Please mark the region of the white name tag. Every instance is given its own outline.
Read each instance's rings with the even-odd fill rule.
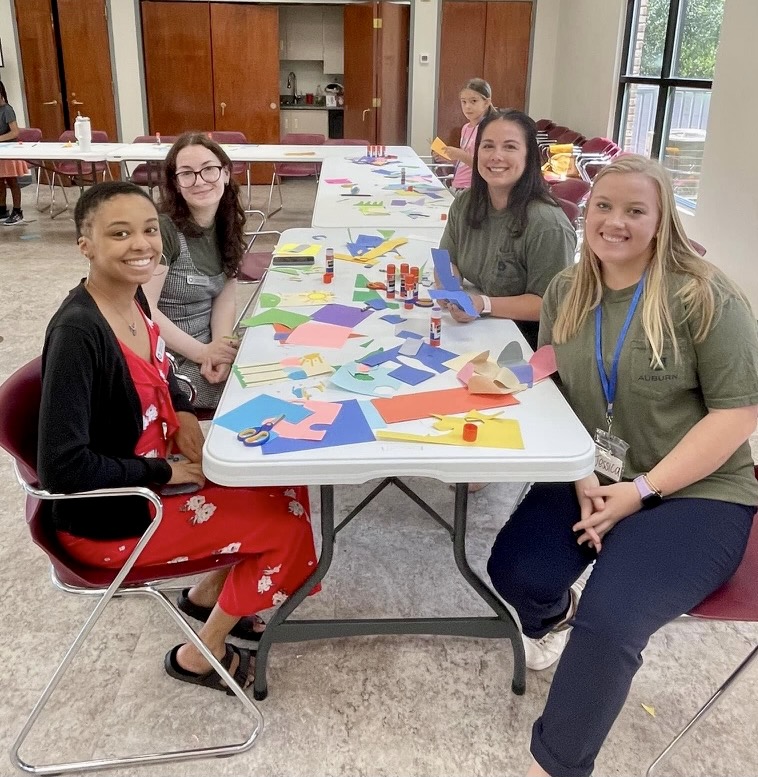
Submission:
[[[187,283],[190,285],[204,286],[208,286],[210,282],[209,277],[204,275],[187,275]]]
[[[597,445],[596,444],[595,455],[595,471],[616,482],[620,481],[623,474],[624,464],[623,460],[613,454],[609,451]]]
[[[162,363],[164,359],[166,347],[164,339],[160,336],[158,336],[156,347],[155,355],[158,362]]]

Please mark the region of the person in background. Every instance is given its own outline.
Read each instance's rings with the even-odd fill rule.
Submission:
[[[531,750],[534,760],[528,776],[581,777],[592,774],[597,754],[624,704],[648,640],[660,627],[693,608],[732,576],[744,555],[758,499],[758,490],[748,440],[758,420],[758,339],[756,320],[745,297],[721,271],[694,252],[680,222],[670,181],[660,163],[630,154],[605,167],[595,179],[586,211],[584,243],[579,264],[557,275],[545,294],[538,343],[553,345],[565,397],[596,444],[596,472],[574,483],[535,484],[499,533],[487,567],[495,589],[516,610],[522,625],[528,667],[543,670],[559,660],[544,710],[532,729]],[[585,568],[594,560],[594,568],[582,592]]]
[[[220,146],[203,133],[187,132],[178,137],[166,156],[164,181],[161,186],[161,210],[160,229],[163,242],[162,262],[154,276],[143,287],[167,346],[176,360],[177,372],[188,377],[197,391],[195,407],[215,410],[236,354],[237,341],[233,333],[236,309],[236,276],[244,251],[244,212],[239,200],[239,186],[231,177],[231,160]]]
[[[228,634],[252,641],[261,638],[252,614],[281,603],[309,577],[316,563],[306,487],[225,488],[205,481],[201,465],[202,431],[172,372],[158,325],[150,319],[150,308],[139,286],[150,279],[160,261],[162,247],[158,216],[152,200],[135,184],[117,181],[96,184],[81,194],[74,212],[79,249],[89,262],[88,277],[70,292],[48,325],[43,352],[38,451],[38,469],[43,489],[64,494],[102,488],[144,487],[176,493],[162,496],[162,521],[137,560],[136,567],[237,554],[235,565],[211,572],[179,597],[179,609],[205,622],[198,633],[202,640],[243,687],[252,682],[251,652],[226,643]],[[97,567],[121,568],[153,518],[147,501],[136,496],[46,502],[60,543],[77,561]],[[226,691],[222,680],[193,645],[182,643],[165,655],[165,670],[174,679]]]
[[[28,174],[28,167],[23,160],[0,160],[0,222],[7,227],[23,223],[23,213],[21,207],[21,191],[17,178]],[[19,132],[15,111],[7,102],[7,94],[4,84],[0,80],[0,142],[7,142],[15,140],[18,136]],[[6,196],[9,188],[12,199],[12,211],[8,211]]]
[[[461,131],[460,147],[446,146],[445,151],[446,157],[454,162],[454,173],[451,185],[452,190],[457,193],[470,187],[472,180],[472,170],[475,146],[480,123],[483,119],[496,111],[492,104],[492,91],[490,85],[482,78],[473,78],[466,83],[460,93],[460,102],[463,113],[467,120]]]
[[[478,314],[514,319],[530,346],[535,349],[543,295],[553,277],[572,263],[576,244],[576,233],[562,210],[549,193],[541,173],[535,123],[521,111],[509,110],[489,114],[480,124],[475,147],[472,186],[452,202],[440,247],[449,252],[454,272],[478,288],[482,293],[470,295]],[[474,320],[456,306],[448,305],[452,318],[462,323]]]

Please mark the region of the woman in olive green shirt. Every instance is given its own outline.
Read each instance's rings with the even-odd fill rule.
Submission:
[[[564,395],[596,443],[596,472],[574,483],[536,484],[498,535],[487,567],[496,590],[519,612],[528,668],[545,669],[560,658],[545,709],[532,728],[530,776],[583,777],[592,773],[596,757],[627,696],[649,637],[663,625],[696,606],[734,573],[746,548],[758,495],[748,440],[758,420],[758,336],[755,318],[744,296],[720,271],[693,251],[678,219],[669,177],[657,162],[633,155],[621,157],[596,176],[586,213],[585,239],[579,264],[555,277],[544,297],[539,343],[553,345]],[[585,567],[596,562],[585,588]]]
[[[549,194],[541,172],[535,124],[526,114],[514,109],[490,114],[481,121],[475,148],[471,189],[460,194],[452,204],[440,246],[449,252],[454,272],[474,285],[481,293],[471,295],[473,305],[479,314],[514,319],[531,346],[535,348],[542,298],[548,285],[554,276],[573,262],[577,235],[562,210]],[[447,305],[455,321],[466,322],[474,320],[454,305]]]

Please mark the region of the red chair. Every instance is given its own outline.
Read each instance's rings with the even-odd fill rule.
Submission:
[[[211,139],[220,144],[239,145],[247,145],[248,141],[244,133],[237,131],[211,131],[210,134]],[[250,211],[252,199],[252,191],[250,171],[250,164],[247,162],[232,162],[232,175],[245,175],[246,179],[247,197],[247,206],[246,211]]]
[[[573,203],[580,207],[586,199],[592,187],[583,180],[575,178],[568,178],[562,181],[556,181],[550,187],[550,192],[556,197]]]
[[[152,162],[139,163],[131,172],[126,169],[126,177],[129,181],[138,185],[148,187],[150,195],[152,198],[154,188],[164,182],[164,164],[161,162]],[[155,144],[157,140],[157,135],[143,135],[135,138],[133,144]],[[161,136],[161,142],[170,145],[176,140],[176,136]]]
[[[538,132],[546,132],[556,125],[549,119],[538,119],[535,123]]]
[[[746,552],[739,567],[731,579],[687,614],[702,619],[758,623],[758,520],[754,520],[753,526]],[[742,662],[649,766],[646,775],[650,777],[661,762],[697,724],[703,720],[723,695],[755,660],[758,656],[758,644],[756,644]],[[758,466],[755,474],[758,478]]]
[[[371,144],[370,141],[364,139],[346,138],[339,139],[327,139],[324,141],[324,145],[349,146],[367,146]]]
[[[53,582],[60,590],[97,599],[97,603],[59,665],[12,746],[11,759],[16,767],[28,773],[51,774],[70,772],[84,773],[110,767],[164,763],[233,755],[251,749],[262,729],[262,717],[257,707],[205,646],[166,593],[156,586],[155,582],[199,573],[236,563],[240,558],[230,554],[197,561],[134,568],[135,563],[162,520],[162,502],[152,490],[143,487],[106,489],[66,495],[49,493],[39,488],[36,470],[37,446],[37,430],[41,392],[41,361],[39,357],[19,369],[0,386],[0,445],[13,459],[17,478],[27,495],[26,519],[33,540],[47,555],[51,561]],[[19,751],[40,714],[107,606],[114,596],[146,596],[159,601],[182,631],[185,638],[197,648],[229,686],[255,722],[253,729],[246,740],[234,744],[139,754],[129,756],[35,766],[26,763],[19,755]],[[48,500],[109,497],[116,494],[143,497],[153,505],[155,517],[122,567],[115,570],[89,567],[71,558],[59,544],[55,532],[43,515],[42,504]],[[107,717],[106,711],[102,710],[101,724]]]
[[[566,144],[570,143],[576,146],[582,146],[586,141],[586,137],[580,133],[572,130],[567,130],[558,137],[555,142],[557,144]]]
[[[317,163],[299,162],[287,162],[283,163],[275,163],[268,199],[267,218],[283,208],[281,184],[281,178],[301,178],[319,175],[321,165]],[[323,134],[309,133],[288,133],[281,137],[281,145],[323,145],[326,139]],[[277,187],[280,202],[278,207],[272,211],[271,204],[275,185]]]
[[[581,152],[577,160],[577,167],[582,177],[587,183],[591,183],[598,171],[609,163],[621,152],[621,148],[613,141],[607,138],[595,137],[588,140],[582,145]]]
[[[68,208],[68,201],[65,189],[61,183],[60,187],[67,205],[56,213],[54,211],[54,198],[56,177],[67,178],[71,185],[77,185],[82,193],[85,186],[92,185],[98,181],[98,176],[105,180],[106,174],[110,177],[110,169],[106,161],[94,162],[81,162],[70,160],[61,160],[52,162],[52,177],[50,185],[51,200],[50,205],[50,214],[53,219]],[[99,130],[92,130],[92,143],[109,143],[107,133]],[[76,140],[74,132],[69,130],[62,133],[58,142],[71,143]]]
[[[558,197],[555,197],[558,203],[568,218],[572,226],[576,227],[577,222],[581,213],[579,206],[572,202]]]

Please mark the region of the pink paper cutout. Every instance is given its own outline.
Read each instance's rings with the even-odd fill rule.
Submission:
[[[557,366],[554,348],[552,345],[545,345],[537,350],[530,359],[528,363],[532,366],[533,372],[533,380],[535,383],[549,376],[553,373],[557,371]]]
[[[471,362],[466,363],[457,374],[459,380],[467,386],[474,372],[474,364]]]
[[[312,413],[298,423],[292,423],[282,420],[275,426],[276,435],[289,439],[316,441],[321,441],[326,433],[326,429],[314,429],[313,427],[318,425],[329,426],[333,423],[341,408],[338,403],[307,401],[301,404]]]
[[[308,321],[295,328],[286,340],[287,345],[298,345],[328,348],[342,348],[353,333],[351,328],[315,321]]]

